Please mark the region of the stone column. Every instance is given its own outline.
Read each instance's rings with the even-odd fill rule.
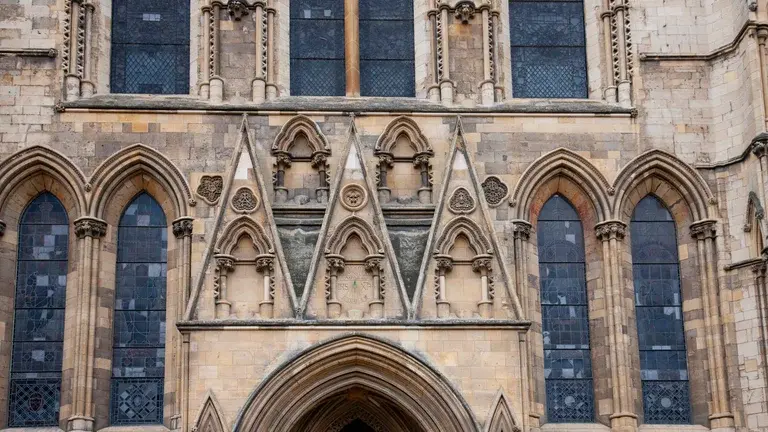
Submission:
[[[637,417],[632,399],[631,386],[629,379],[631,373],[629,365],[629,339],[625,332],[626,326],[623,305],[625,305],[623,279],[621,275],[619,257],[623,256],[622,247],[622,242],[626,234],[626,223],[616,220],[599,223],[595,228],[596,235],[602,243],[603,267],[603,284],[605,288],[606,307],[609,341],[609,362],[611,373],[612,403],[612,413],[610,417],[612,431],[633,432],[637,430]]]
[[[223,254],[216,254],[214,257],[216,264],[214,280],[215,315],[216,319],[225,319],[230,317],[231,313],[231,304],[227,299],[227,273],[234,270],[234,257]]]
[[[623,0],[615,0],[613,8],[615,27],[615,36],[617,40],[615,41],[618,58],[619,73],[618,86],[618,102],[622,105],[628,107],[632,105],[631,86],[631,80],[629,68],[629,56],[627,40],[626,17],[628,8]]]
[[[495,92],[492,68],[493,68],[492,59],[494,42],[492,33],[493,27],[490,11],[490,7],[487,3],[481,6],[482,22],[482,39],[484,43],[483,56],[483,80],[480,84],[481,102],[485,106],[493,105],[495,96]]]
[[[453,266],[453,259],[448,255],[439,254],[435,256],[436,262],[436,269],[437,283],[435,295],[436,296],[437,312],[437,318],[447,318],[450,313],[450,304],[447,300],[446,289],[446,273],[452,270]]]
[[[439,45],[437,24],[439,11],[435,7],[434,0],[430,0],[430,10],[428,10],[430,51],[430,62],[429,66],[430,74],[430,83],[427,89],[427,95],[430,101],[436,102],[440,102],[440,87],[438,83],[440,73],[439,69],[438,54],[438,45]]]
[[[473,259],[472,266],[473,271],[480,273],[481,279],[481,299],[478,305],[478,309],[479,315],[483,318],[492,318],[493,314],[493,297],[491,291],[489,277],[492,270],[491,257],[485,254],[475,256]]]
[[[177,313],[176,320],[179,321],[183,319],[183,315],[189,298],[189,292],[191,285],[191,239],[193,231],[193,218],[189,217],[182,217],[173,221],[172,226],[173,233],[181,247],[179,255],[180,262],[178,279],[179,281],[178,296],[176,312]],[[176,431],[181,430],[182,406],[185,395],[182,390],[182,379],[176,378],[176,397],[173,407],[173,413],[171,419],[171,430]],[[182,369],[182,352],[183,346],[181,340],[180,334],[175,333],[174,346],[175,351],[174,359],[177,373],[180,373]]]
[[[514,267],[515,288],[522,304],[522,308],[526,318],[532,316],[535,303],[530,301],[529,295],[527,257],[528,251],[527,247],[531,232],[532,226],[529,222],[522,220],[513,220],[512,224],[514,251]],[[532,337],[521,338],[521,344],[525,343],[525,348],[521,353],[521,363],[525,363],[524,388],[526,392],[523,396],[523,421],[531,428],[538,428],[540,415],[535,409],[536,403],[536,383],[533,372],[534,359],[531,345]]]
[[[440,87],[440,97],[442,102],[447,105],[452,105],[454,98],[454,82],[450,80],[449,44],[448,31],[448,15],[450,7],[448,4],[442,3],[439,9],[439,18],[437,22],[438,50],[438,67],[440,74],[438,83]]]
[[[75,330],[75,356],[72,398],[72,416],[68,419],[67,430],[82,432],[93,430],[94,424],[92,403],[93,391],[93,371],[95,352],[95,327],[97,303],[100,239],[106,234],[107,226],[106,222],[95,218],[85,217],[75,220],[75,233],[78,240],[80,255],[80,279]]]
[[[605,67],[603,71],[605,75],[603,94],[605,100],[610,103],[618,103],[618,96],[617,87],[615,81],[615,74],[614,70],[616,66],[614,58],[612,43],[613,37],[612,19],[613,15],[609,0],[603,0],[603,12],[601,13],[603,41],[604,61]]]
[[[182,385],[182,396],[183,400],[182,409],[182,432],[190,431],[190,425],[189,392],[189,379],[190,349],[190,337],[189,333],[182,333],[182,380],[181,378]]]
[[[267,45],[269,44],[268,29],[268,21],[267,14],[264,8],[264,4],[259,1],[254,4],[255,31],[255,44],[256,48],[255,65],[255,77],[252,82],[252,99],[254,103],[262,103],[266,98],[266,74],[268,60]]]
[[[276,83],[277,77],[275,63],[275,54],[275,17],[276,11],[274,7],[272,7],[272,0],[268,0],[268,8],[266,9],[267,17],[267,36],[266,47],[267,67],[266,76],[267,80],[266,89],[266,94],[267,100],[273,100],[277,98],[278,94],[278,88]]]
[[[84,31],[82,52],[83,52],[82,68],[81,95],[83,97],[92,97],[95,93],[95,85],[91,79],[91,67],[92,45],[91,41],[92,37],[92,24],[95,7],[92,3],[87,3],[83,5],[85,11],[84,18]]]
[[[278,151],[274,153],[276,160],[275,165],[276,169],[274,182],[275,202],[279,204],[284,203],[288,200],[288,191],[285,185],[285,177],[286,169],[291,166],[291,156],[288,152]]]
[[[263,300],[259,305],[259,312],[261,317],[267,319],[273,318],[274,312],[275,278],[274,280],[274,255],[268,254],[256,256],[256,270],[263,274]]]
[[[414,158],[414,166],[420,170],[420,187],[418,190],[418,197],[421,204],[432,204],[432,185],[429,172],[430,166],[430,154],[424,153],[419,153]]]
[[[379,199],[382,204],[388,203],[391,199],[391,190],[388,186],[388,169],[393,166],[393,155],[389,153],[381,153],[377,155],[378,157],[378,175],[377,190]]]
[[[328,164],[327,158],[328,154],[325,152],[317,152],[313,154],[311,165],[318,171],[319,183],[318,188],[316,188],[316,200],[320,203],[327,203],[329,194]]]
[[[372,296],[372,300],[369,304],[369,314],[371,318],[382,318],[384,315],[384,297],[383,268],[382,264],[383,256],[379,255],[370,255],[365,260],[365,269],[373,275]]]
[[[344,0],[344,18],[345,60],[346,92],[346,97],[360,97],[360,59],[359,36],[359,5],[358,0]]]
[[[206,4],[201,8],[202,14],[202,24],[203,36],[202,40],[204,57],[201,64],[202,82],[200,88],[200,99],[207,100],[210,96],[210,81],[212,73],[212,52],[211,48],[212,42],[212,15],[211,6]]]
[[[500,14],[498,10],[491,11],[492,16],[491,20],[492,26],[491,30],[492,44],[492,78],[494,85],[496,102],[502,102],[504,98],[504,87],[501,83],[501,70],[503,70],[500,66],[499,46],[500,42],[500,19]]]
[[[65,43],[64,51],[65,80],[64,84],[65,90],[65,100],[70,101],[79,99],[81,95],[82,60],[83,56],[80,50],[81,46],[81,38],[80,31],[81,27],[84,23],[81,20],[81,10],[83,7],[83,0],[68,0],[69,11],[66,21],[69,25],[69,28],[65,28]]]
[[[213,6],[210,36],[211,41],[210,45],[211,53],[211,77],[209,81],[210,87],[210,102],[219,103],[223,102],[224,92],[224,83],[223,79],[220,75],[220,52],[220,3],[216,2]]]
[[[337,298],[337,283],[338,273],[343,271],[345,266],[345,261],[342,255],[330,254],[326,255],[327,271],[329,275],[329,279],[326,286],[326,293],[327,313],[329,318],[338,318],[341,316],[342,308],[340,303]]]
[[[690,230],[692,237],[697,240],[698,271],[702,288],[702,299],[704,311],[705,336],[707,344],[707,352],[709,367],[709,381],[712,399],[709,404],[710,408],[710,428],[729,428],[734,426],[734,418],[730,408],[730,399],[728,393],[726,363],[721,324],[721,306],[719,302],[719,293],[718,280],[715,274],[715,268],[717,260],[714,243],[717,222],[713,220],[702,220],[691,225]]]

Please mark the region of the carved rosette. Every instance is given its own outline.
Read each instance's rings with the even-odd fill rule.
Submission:
[[[106,234],[107,226],[106,222],[95,218],[84,217],[76,220],[74,224],[75,226],[75,233],[77,237],[81,239],[86,237],[99,238],[103,237]]]
[[[486,201],[490,206],[495,207],[501,204],[501,203],[507,196],[509,189],[507,185],[502,180],[495,176],[490,176],[481,184]]]
[[[172,227],[174,235],[178,240],[185,237],[191,237],[193,230],[193,219],[190,217],[184,217],[178,219],[174,221]]]
[[[474,199],[466,188],[460,187],[453,192],[449,201],[449,210],[455,214],[467,214],[471,213],[475,210],[476,204]]]
[[[254,212],[258,207],[260,203],[259,199],[249,187],[241,187],[236,191],[231,200],[231,206],[237,213],[248,214]]]
[[[195,193],[202,198],[208,205],[214,205],[218,202],[223,190],[223,177],[218,175],[213,176],[205,175],[201,177],[200,183]]]
[[[615,220],[613,221],[606,221],[595,226],[595,231],[597,238],[603,241],[607,241],[615,239],[620,240],[626,236],[627,227],[625,223],[620,221]]]
[[[344,208],[352,212],[355,212],[362,209],[367,203],[368,198],[366,190],[361,185],[352,183],[353,184],[348,184],[341,189],[341,203]]]
[[[704,240],[708,238],[714,239],[716,236],[716,228],[717,222],[714,220],[706,220],[702,221],[696,222],[690,226],[690,230],[691,236],[695,239],[700,240]]]
[[[2,237],[4,235],[6,227],[6,223],[4,221],[0,220],[0,237]]]

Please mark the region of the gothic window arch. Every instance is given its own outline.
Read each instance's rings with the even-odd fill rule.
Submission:
[[[166,217],[159,203],[146,192],[142,192],[126,207],[119,222],[118,233],[111,390],[111,423],[116,425],[137,424],[160,424],[163,420],[164,371],[165,365],[167,254],[168,234]]]
[[[649,194],[636,205],[630,224],[634,283],[644,415],[644,423],[677,424],[691,423],[691,405],[688,379],[687,356],[683,320],[678,249],[675,222],[670,212],[660,200]]]
[[[13,339],[10,379],[9,413],[8,426],[13,427],[30,427],[53,426],[58,425],[61,391],[65,309],[68,257],[69,224],[67,214],[61,202],[52,193],[44,192],[36,197],[26,208],[20,220],[19,230],[17,280],[14,306]]]
[[[588,92],[584,0],[510,0],[509,7],[513,93],[516,98],[588,98]]]
[[[541,302],[547,420],[553,423],[578,422],[593,422],[595,417],[594,394],[591,361],[587,291],[586,286],[585,251],[582,223],[576,210],[562,195],[556,194],[545,203],[539,214],[536,230],[539,256],[540,294]]]
[[[389,203],[392,198],[392,186],[396,189],[395,199],[410,194],[422,204],[432,204],[432,170],[431,159],[434,155],[434,151],[416,123],[412,119],[405,117],[398,117],[389,124],[375,145],[374,154],[378,159],[376,175],[379,199],[384,204]],[[395,182],[391,181],[392,176],[400,181]]]
[[[189,94],[190,22],[190,13],[189,2],[184,0],[112,0],[111,63],[111,93],[174,94]]]
[[[271,153],[275,157],[273,177],[273,182],[276,204],[285,204],[291,197],[300,204],[305,204],[298,199],[302,195],[308,198],[313,198],[320,203],[326,203],[329,195],[329,168],[328,159],[331,155],[329,143],[315,122],[306,116],[301,115],[291,119],[282,128],[271,148]],[[310,189],[310,185],[315,185],[314,189]]]

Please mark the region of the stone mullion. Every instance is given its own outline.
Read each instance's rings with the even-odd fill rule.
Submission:
[[[616,4],[613,11],[615,15],[618,49],[617,53],[619,66],[618,102],[624,105],[631,105],[631,95],[629,71],[628,60],[626,25],[625,16],[627,7],[622,0],[616,0]]]
[[[600,235],[599,226],[596,230],[602,245],[603,261],[603,277],[605,292],[608,325],[609,347],[609,368],[611,372],[611,385],[613,414],[622,412],[619,380],[618,362],[616,349],[617,345],[614,312],[615,311],[614,304],[613,286],[611,277],[612,269],[609,264],[611,260],[611,246],[609,240],[608,235]],[[613,427],[613,416],[611,416],[611,422]]]
[[[267,100],[273,100],[277,98],[278,94],[278,88],[276,83],[277,77],[276,78],[275,59],[276,55],[275,48],[275,18],[276,10],[271,6],[266,9],[267,16],[266,59],[267,63],[266,74],[266,78],[267,82],[266,87],[266,94]]]
[[[203,48],[204,60],[201,65],[202,81],[200,89],[200,97],[205,100],[210,97],[210,81],[212,73],[211,62],[211,58],[212,54],[211,49],[211,8],[208,4],[201,8],[202,12]]]
[[[499,53],[499,46],[501,42],[500,27],[500,14],[498,10],[494,10],[492,14],[491,22],[492,26],[491,32],[492,42],[491,52],[492,58],[492,70],[493,74],[492,79],[494,87],[495,101],[498,102],[502,102],[504,97],[504,88],[501,84],[501,70],[502,70]]]
[[[67,67],[65,71],[65,97],[68,101],[80,99],[81,74],[78,67],[80,59],[79,51],[80,45],[80,36],[79,34],[81,25],[80,16],[80,9],[83,7],[82,0],[69,0],[69,13],[68,20],[70,25],[67,31],[68,45],[64,47],[67,52],[64,57],[68,60]]]
[[[178,240],[181,245],[179,273],[178,278],[179,284],[178,288],[176,313],[177,317],[177,321],[182,320],[188,298],[188,292],[191,281],[191,239],[193,228],[193,219],[190,217],[183,217],[173,221],[172,227],[174,235]],[[171,415],[171,430],[181,430],[182,404],[185,397],[182,386],[183,377],[177,376],[175,382],[176,389],[174,402]],[[174,355],[175,371],[181,372],[183,367],[182,360],[182,355],[183,345],[181,341],[181,337],[177,336],[174,342]]]
[[[494,42],[492,36],[492,24],[490,20],[490,8],[485,4],[481,11],[482,17],[482,38],[484,47],[483,50],[483,80],[480,85],[482,102],[483,105],[492,105],[494,102],[494,96],[495,92],[492,74],[492,48]]]
[[[263,3],[258,2],[254,4],[255,9],[254,13],[255,23],[255,77],[252,83],[252,94],[253,102],[258,103],[263,102],[266,97],[266,79],[262,65],[265,60],[264,57],[263,43],[265,38],[264,33],[268,31],[264,26],[264,14],[265,12]]]
[[[717,281],[714,274],[714,259],[716,259],[713,246],[715,235],[715,220],[706,220],[697,222],[691,225],[691,233],[697,242],[698,261],[704,311],[705,333],[707,345],[707,355],[709,370],[709,385],[712,396],[709,415],[710,427],[714,428],[723,427],[733,426],[733,416],[730,412],[727,390],[727,382],[725,366],[725,357],[719,316],[720,312],[720,306],[718,302]]]
[[[347,97],[360,97],[360,58],[359,35],[359,4],[358,0],[344,0],[344,24],[345,60],[346,94]]]
[[[449,6],[446,4],[441,4],[439,11],[438,34],[438,43],[440,46],[441,59],[438,60],[442,64],[441,75],[439,78],[440,94],[441,101],[448,105],[453,104],[454,94],[454,84],[450,79],[450,71],[448,25],[448,20]]]
[[[92,3],[87,3],[82,6],[85,8],[84,25],[83,50],[82,76],[81,89],[81,96],[88,97],[92,96],[95,92],[95,86],[91,79],[91,53],[92,49],[91,45],[93,15],[95,7]]]
[[[613,32],[612,18],[613,14],[610,5],[609,0],[603,0],[603,10],[601,17],[603,25],[603,44],[605,60],[604,73],[606,77],[605,82],[605,87],[603,90],[604,99],[608,102],[616,103],[618,99],[617,89],[614,72],[614,58],[612,46]]]
[[[210,51],[211,49],[210,59],[211,77],[209,81],[210,85],[210,102],[219,103],[223,102],[223,90],[224,82],[220,75],[220,12],[221,8],[219,2],[213,4],[211,20]]]
[[[67,430],[72,431],[93,431],[94,421],[90,405],[92,401],[92,375],[95,352],[95,320],[97,304],[96,300],[98,276],[99,246],[99,238],[106,234],[106,222],[93,218],[81,218],[75,221],[75,233],[78,239],[80,252],[79,275],[80,283],[76,315],[74,372],[72,394],[72,416],[68,419]]]
[[[429,66],[431,73],[431,81],[427,89],[428,96],[429,100],[436,102],[440,102],[440,88],[438,83],[440,74],[439,70],[438,53],[438,42],[437,15],[440,12],[434,8],[433,2],[430,2],[431,9],[428,13],[429,25],[429,35],[431,54],[429,58],[430,62]]]

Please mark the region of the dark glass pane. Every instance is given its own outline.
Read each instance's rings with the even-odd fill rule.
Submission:
[[[413,0],[359,0],[359,14],[360,20],[413,20]]]
[[[291,59],[344,59],[344,28],[342,20],[329,21],[327,20],[296,20],[291,22]]]
[[[659,200],[652,196],[646,196],[636,205],[631,224],[631,235],[634,285],[645,422],[667,424],[690,423],[690,401],[683,320],[676,229],[670,213]]]
[[[12,379],[10,383],[10,398],[8,427],[35,427],[56,426],[58,423],[60,403],[60,393],[61,379],[56,378],[48,379]]]
[[[298,95],[327,96],[342,96],[346,94],[345,83],[345,79],[344,60],[313,60],[291,59],[291,94]]]
[[[555,2],[551,1],[533,2],[522,2],[512,1],[510,5],[510,15],[516,19],[511,20],[510,32],[513,46],[585,46],[585,34],[583,5],[579,2]]]
[[[589,325],[586,284],[584,244],[582,227],[578,214],[572,205],[561,195],[554,195],[544,205],[540,211],[536,229],[539,255],[540,289],[542,312],[542,329],[548,422],[589,422],[594,420],[594,399],[592,387],[591,358],[589,342]]]
[[[592,380],[585,380],[565,379],[563,380],[546,380],[546,393],[547,413],[548,421],[553,423],[582,422],[594,422],[594,397],[592,385]]]
[[[361,60],[411,60],[414,58],[413,35],[413,21],[360,21],[360,54]]]
[[[514,96],[521,98],[587,98],[587,84],[586,61],[583,47],[512,47],[512,67]]]
[[[163,379],[149,379],[113,378],[111,389],[111,397],[113,402],[111,412],[111,418],[112,424],[133,424],[162,423],[163,417]]]
[[[189,44],[190,26],[189,3],[182,0],[171,0],[159,2],[152,0],[114,0],[112,12],[111,86],[112,93],[185,94],[189,92]]]
[[[645,423],[656,424],[689,424],[691,421],[689,386],[687,381],[673,381],[669,382],[657,381],[643,381],[642,385]]]
[[[112,375],[111,415],[113,424],[131,424],[162,423],[162,418],[166,323],[165,318],[167,274],[167,230],[165,214],[159,204],[148,193],[142,193],[127,206],[121,218],[118,234]]]
[[[290,15],[291,19],[334,19],[343,20],[344,16],[343,5],[343,0],[291,0],[290,5]]]
[[[9,426],[20,427],[55,426],[58,422],[64,331],[69,227],[66,212],[62,204],[51,193],[42,193],[28,205],[20,219],[16,287],[14,303],[13,341],[11,359],[9,402]]]
[[[415,94],[415,87],[414,64],[413,60],[396,60],[392,61],[376,60],[371,61],[361,60],[361,95],[366,96],[391,97],[413,97]]]

